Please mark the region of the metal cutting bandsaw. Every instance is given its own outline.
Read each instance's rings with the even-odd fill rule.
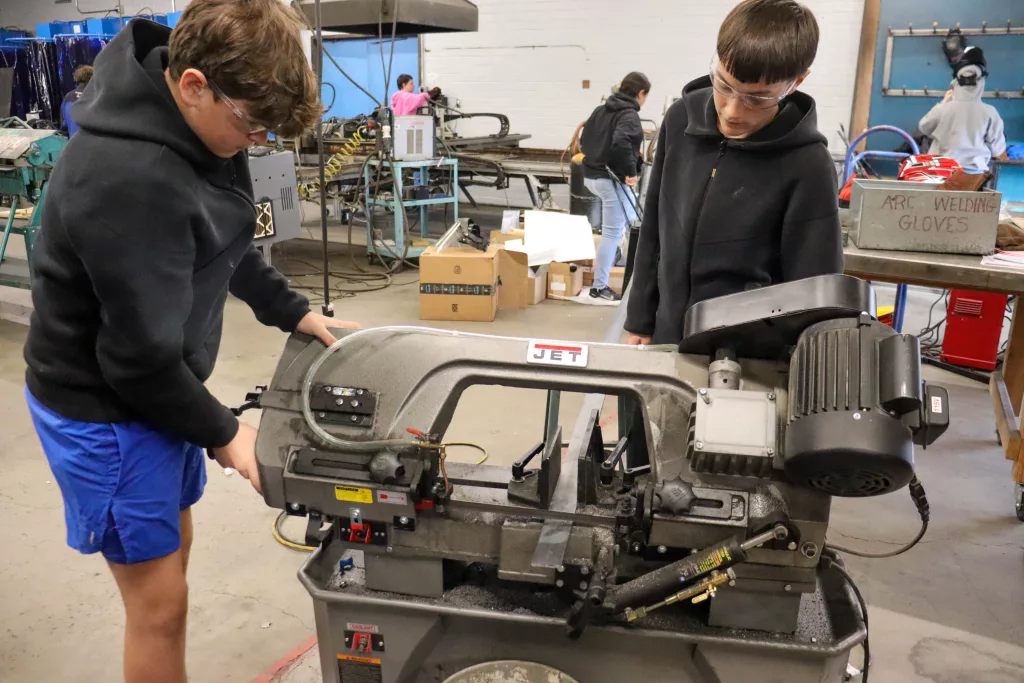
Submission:
[[[844,680],[849,654],[866,636],[864,620],[825,540],[832,496],[874,496],[900,489],[913,479],[914,446],[931,444],[949,425],[946,390],[922,381],[917,338],[898,334],[872,317],[874,297],[868,283],[838,274],[733,295],[697,304],[686,317],[684,341],[678,348],[520,339],[419,328],[390,327],[350,332],[330,348],[300,334],[289,338],[271,385],[257,399],[263,411],[256,451],[267,504],[308,518],[307,543],[318,547],[299,574],[313,596],[324,683],[535,682],[837,683]],[[463,392],[475,384],[588,393],[569,440],[556,425],[511,467],[446,463],[445,434]],[[604,443],[599,414],[606,396],[620,397],[620,421],[631,423],[616,442]]]

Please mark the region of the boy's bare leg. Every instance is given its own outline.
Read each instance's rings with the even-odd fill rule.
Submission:
[[[182,549],[161,558],[133,565],[109,564],[122,596],[126,612],[126,630],[124,648],[124,667],[125,683],[186,683],[185,662],[185,639],[188,602],[185,568],[187,553]]]
[[[181,511],[180,516],[181,544],[183,567],[186,574],[187,574],[191,546],[193,539],[193,527],[192,523],[191,508]]]

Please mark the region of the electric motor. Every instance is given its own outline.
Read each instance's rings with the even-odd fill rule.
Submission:
[[[785,473],[795,482],[835,496],[858,497],[881,495],[906,486],[914,475],[914,435],[921,424],[922,390],[919,342],[914,336],[901,334],[863,314],[858,318],[835,319],[812,325],[802,333],[790,359],[789,406],[783,457]]]

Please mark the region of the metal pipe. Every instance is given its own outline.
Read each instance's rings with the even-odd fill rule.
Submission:
[[[900,89],[890,89],[883,94],[889,97],[927,97],[938,98],[943,95],[945,91],[940,90],[922,89]],[[989,90],[982,93],[982,98],[995,99],[1024,99],[1024,87],[1021,91],[999,90]]]
[[[82,10],[80,7],[80,0],[75,0],[75,6],[77,11],[82,15],[101,14],[108,14],[115,11],[118,12],[119,17],[123,20],[124,13],[123,12],[123,3],[119,0],[116,7],[111,9],[95,10]]]
[[[330,273],[328,228],[327,224],[328,216],[328,210],[326,200],[326,163],[323,130],[323,113],[318,117],[317,126],[317,139],[319,182],[319,195],[323,256],[323,294],[324,302],[322,306],[322,311],[325,316],[333,316],[333,307],[330,300]],[[318,93],[322,93],[324,81],[322,27],[321,0],[315,0],[315,27],[317,47],[317,53]]]
[[[845,186],[852,176],[855,169],[861,160],[867,157],[887,158],[900,159],[904,159],[910,156],[910,154],[899,152],[892,152],[877,150],[867,150],[867,151],[857,154],[847,166],[842,185]]]
[[[10,209],[10,213],[3,233],[2,242],[0,242],[0,264],[2,264],[5,254],[10,235],[14,225],[19,201],[19,195],[13,195]]]
[[[965,36],[970,35],[977,36],[1024,35],[1024,27],[1008,27],[1001,29],[976,28],[960,29],[960,32]],[[907,29],[890,29],[888,32],[891,37],[926,37],[933,38],[937,35],[943,35],[951,29],[945,28],[935,28],[932,32]]]
[[[845,160],[844,171],[844,185],[852,174],[852,167],[854,150],[867,136],[876,132],[880,132],[885,131],[895,133],[905,138],[908,142],[913,154],[920,154],[920,149],[913,137],[905,131],[895,126],[882,125],[870,128],[862,133],[851,142],[848,148]]]

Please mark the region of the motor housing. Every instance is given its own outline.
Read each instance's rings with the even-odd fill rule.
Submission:
[[[922,387],[919,342],[913,335],[903,335],[865,314],[857,318],[829,320],[810,326],[801,335],[790,360],[788,421],[783,454],[784,471],[793,481],[838,497],[864,497],[886,494],[906,486],[914,475],[914,434],[911,425],[922,410]]]

